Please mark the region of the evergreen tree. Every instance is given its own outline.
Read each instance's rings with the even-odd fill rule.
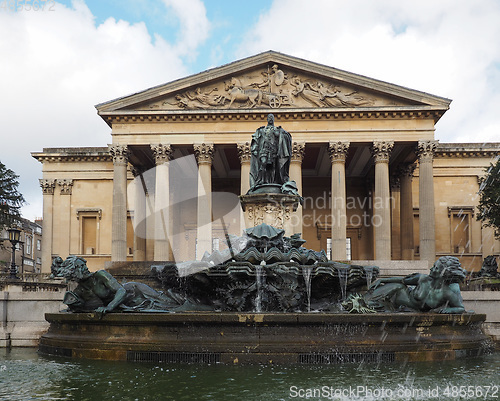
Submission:
[[[20,209],[26,202],[22,194],[18,190],[19,181],[18,180],[19,176],[9,169],[0,161],[0,230],[10,225],[21,217]]]
[[[495,230],[495,237],[500,239],[500,157],[497,157],[496,161],[490,164],[489,168],[485,169],[487,174],[480,180],[480,189],[479,191],[480,199],[478,208],[479,212],[477,216],[477,220],[482,221],[483,225],[493,227]]]

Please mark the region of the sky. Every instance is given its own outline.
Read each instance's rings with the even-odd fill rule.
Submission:
[[[115,0],[35,1],[17,0],[17,10],[11,9],[16,1],[0,0],[0,161],[19,175],[20,189],[28,203],[23,209],[23,216],[32,220],[42,215],[42,193],[37,179],[42,178],[42,165],[31,157],[31,153],[47,147],[88,146],[105,146],[111,142],[110,129],[96,113],[95,105],[256,54],[271,50],[454,100],[450,109],[437,124],[435,137],[442,142],[500,142],[500,0],[273,0]]]

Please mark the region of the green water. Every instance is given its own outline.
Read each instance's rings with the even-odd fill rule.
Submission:
[[[477,400],[483,399],[492,400],[500,399],[500,354],[487,355],[482,357],[445,362],[400,364],[396,363],[377,364],[358,364],[310,366],[253,366],[136,364],[124,362],[84,361],[38,355],[35,349],[16,348],[9,351],[0,349],[0,400],[168,400],[263,401],[286,400],[452,400],[462,399]]]

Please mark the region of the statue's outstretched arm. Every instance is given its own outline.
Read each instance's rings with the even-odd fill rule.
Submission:
[[[387,278],[382,278],[378,279],[370,285],[369,289],[374,289],[378,288],[381,284],[395,283],[399,283],[403,284],[403,277],[385,277]]]
[[[378,288],[381,284],[396,283],[407,285],[417,285],[421,276],[421,274],[417,273],[413,273],[413,274],[403,277],[391,277],[381,278],[375,281],[370,287],[370,289],[374,289]]]
[[[114,299],[105,306],[97,308],[96,312],[104,313],[112,311],[122,304],[125,299],[126,295],[126,291],[123,286],[119,284],[117,280],[109,273],[103,270],[102,270],[95,273],[96,277],[112,292],[114,293]]]

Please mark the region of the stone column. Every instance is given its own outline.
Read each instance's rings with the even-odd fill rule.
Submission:
[[[434,193],[433,170],[433,159],[437,146],[438,141],[419,141],[416,152],[419,159],[419,226],[420,230],[419,234],[420,238],[420,260],[428,260],[429,266],[433,264],[435,259],[435,226]]]
[[[242,143],[238,143],[237,145],[239,157],[241,165],[241,177],[240,194],[245,195],[250,188],[250,182],[249,184],[251,161],[251,153],[250,142],[246,142]]]
[[[132,172],[135,178],[134,183],[134,193],[135,197],[134,208],[134,238],[133,261],[146,261],[146,199],[147,189],[142,174],[144,169],[137,167],[133,167]]]
[[[154,261],[155,224],[155,190],[156,172],[153,174],[149,173],[144,175],[144,183],[147,189],[146,198],[145,197],[146,207],[146,260],[150,261]]]
[[[70,249],[71,227],[71,198],[73,183],[73,179],[58,179],[57,184],[60,188],[60,210],[58,210],[60,230],[61,235],[57,245],[59,255],[68,255],[72,254]]]
[[[398,260],[402,260],[401,253],[401,244],[400,240],[401,226],[400,228],[401,214],[400,216],[401,210],[400,206],[401,198],[401,184],[399,176],[391,173],[390,178],[390,191],[391,213],[391,255],[393,259]]]
[[[214,152],[214,145],[211,143],[193,144],[198,166],[199,175],[198,178],[198,194],[197,217],[197,236],[196,259],[200,260],[205,252],[212,253],[212,199],[211,168]]]
[[[399,177],[400,175],[400,231],[401,253],[402,260],[414,260],[414,234],[413,227],[414,219],[413,212],[412,181],[413,173],[416,166],[413,164],[406,164],[401,167]]]
[[[118,144],[109,146],[109,152],[113,158],[113,194],[112,217],[112,233],[111,256],[111,261],[126,261],[127,251],[127,167],[129,152],[127,146]]]
[[[53,227],[53,198],[55,186],[55,179],[40,179],[39,182],[42,189],[43,197],[43,210],[42,233],[42,266],[41,268],[42,272],[50,272],[50,269],[52,262]]]
[[[332,257],[333,260],[346,260],[347,256],[346,251],[346,236],[347,220],[346,197],[345,162],[350,143],[345,141],[329,142],[328,149],[332,165],[331,198],[332,228],[331,227]]]
[[[166,261],[170,260],[170,223],[171,219],[170,212],[170,196],[169,161],[171,160],[173,151],[170,144],[153,144],[151,148],[155,157],[156,169],[155,198],[155,228],[154,261]]]
[[[302,179],[302,162],[304,157],[305,151],[305,142],[292,142],[292,154],[289,173],[290,180],[296,182],[299,195],[303,196]],[[293,229],[293,233],[303,233],[302,226],[303,218],[302,207],[299,205],[297,209],[291,217],[291,220]]]
[[[394,145],[394,141],[374,141],[371,147],[371,151],[375,162],[375,185],[373,205],[373,221],[375,240],[375,260],[391,260],[391,212],[389,170],[389,162],[390,154]]]

